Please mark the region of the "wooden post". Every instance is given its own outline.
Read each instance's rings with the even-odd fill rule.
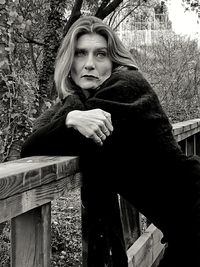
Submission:
[[[188,137],[186,140],[186,147],[187,147],[186,151],[186,155],[193,155],[195,150],[194,147],[194,136],[190,136],[192,137]]]
[[[188,141],[189,140],[185,139],[185,154],[188,155]]]
[[[120,197],[120,201],[119,199],[120,205],[121,214],[123,229],[126,246],[127,249],[135,242],[140,235],[140,230],[139,213],[133,206],[122,197]]]
[[[11,255],[11,267],[47,267],[51,266],[50,261],[50,251],[51,243],[50,245],[51,237],[50,239],[51,227],[51,203],[47,203],[47,204],[31,210],[16,217],[11,220],[11,248],[12,246]]]
[[[200,135],[198,132],[196,135],[196,155],[200,156]]]

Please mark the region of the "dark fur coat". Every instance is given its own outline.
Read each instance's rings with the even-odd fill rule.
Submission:
[[[94,188],[99,188],[99,193],[102,202],[98,209],[106,206],[106,194],[101,192],[119,193],[162,230],[167,240],[176,245],[176,241],[186,240],[190,241],[195,239],[195,244],[200,244],[200,236],[185,233],[184,240],[182,234],[185,228],[200,224],[200,200],[199,187],[200,167],[199,160],[194,158],[185,156],[173,136],[172,127],[160,104],[157,96],[150,85],[138,71],[134,70],[116,72],[108,79],[87,99],[81,94],[81,90],[77,88],[77,94],[70,96],[56,105],[39,118],[35,125],[34,132],[25,143],[21,153],[22,157],[34,155],[80,155],[80,165],[91,192]],[[85,110],[99,108],[111,113],[114,130],[111,136],[107,138],[102,147],[97,146],[92,140],[86,138],[72,128],[68,129],[65,125],[65,119],[68,112],[75,109]],[[181,247],[183,254],[185,249]]]

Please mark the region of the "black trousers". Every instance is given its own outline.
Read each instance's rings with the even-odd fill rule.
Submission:
[[[96,176],[89,175],[83,183],[86,187],[84,197],[87,201],[89,236],[89,247],[92,252],[88,257],[88,267],[103,267],[107,261],[107,266],[120,267],[126,267],[128,266],[118,204],[117,194],[119,194],[143,214],[157,227],[163,232],[164,238],[168,245],[163,258],[160,263],[159,267],[200,267],[200,167],[200,162],[192,159],[182,163],[180,162],[175,162],[176,172],[171,172],[164,168],[165,163],[161,164],[157,166],[155,175],[151,164],[142,167],[140,174],[139,171],[141,166],[137,166],[137,171],[133,179],[129,172],[123,169],[121,173],[118,172],[114,173],[112,167],[112,173],[100,171],[96,172],[92,169],[92,173]],[[94,265],[95,258],[103,259],[98,265]],[[101,240],[100,236],[104,236]]]
[[[118,198],[117,194],[100,187],[90,186],[85,184],[82,188],[82,196],[83,214],[84,218],[82,218],[84,223],[85,229],[83,227],[83,237],[84,235],[84,231],[87,231],[86,239],[84,243],[88,245],[85,259],[88,267],[128,267],[128,261],[126,252],[126,248],[123,235]]]

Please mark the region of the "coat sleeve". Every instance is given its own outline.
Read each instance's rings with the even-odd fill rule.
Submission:
[[[65,124],[65,120],[66,116],[63,116],[53,121],[33,132],[24,143],[21,150],[21,157],[27,157],[37,155],[73,155],[77,155],[78,153],[77,147],[83,143],[83,138],[78,132],[71,128],[68,129]]]
[[[143,147],[145,152],[151,149],[153,154],[156,149],[157,156],[159,152],[164,156],[173,156],[182,154],[180,148],[174,138],[171,125],[166,114],[163,109],[156,94],[150,85],[142,75],[142,74],[137,71],[126,71],[119,74],[114,74],[112,79],[108,79],[105,89],[101,90],[88,100],[86,104],[87,108],[94,108],[96,107],[101,108],[111,113],[114,130],[113,134],[118,138],[118,142],[124,139],[124,146],[126,143],[132,144],[136,148],[139,141],[141,147],[137,149],[141,151]]]
[[[97,159],[91,156],[90,165],[85,160],[84,165],[87,169],[92,168],[93,173],[98,168],[98,175],[104,179],[105,184],[111,185],[119,194],[123,196],[147,217],[158,227],[163,230],[166,221],[178,211],[181,213],[183,208],[189,205],[189,199],[185,197],[188,188],[193,183],[189,182],[196,176],[189,175],[193,172],[197,173],[200,165],[197,161],[188,157],[183,153],[175,139],[172,132],[172,127],[162,107],[156,94],[150,85],[138,71],[127,72],[115,75],[106,82],[106,87],[98,92],[91,98],[87,102],[87,108],[93,108],[98,107],[110,112],[114,129],[112,135],[106,139]],[[99,162],[104,168],[99,168]]]
[[[72,110],[76,109],[83,110],[84,108],[83,104],[81,104],[80,100],[73,96],[64,103],[63,106],[57,105],[49,111],[45,112],[42,116],[38,118],[32,133],[24,143],[21,150],[21,157],[25,157],[37,155],[79,155],[81,150],[85,150],[85,146],[92,146],[94,145],[91,140],[87,139],[76,130],[72,128],[67,128],[65,124],[65,120],[68,113]]]

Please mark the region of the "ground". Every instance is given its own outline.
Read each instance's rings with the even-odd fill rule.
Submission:
[[[52,202],[52,248],[51,267],[77,267],[81,266],[82,251],[81,228],[81,213],[80,194],[80,190],[77,190],[67,193],[58,199]],[[10,267],[10,222],[6,222],[6,223],[0,236],[0,267]]]

